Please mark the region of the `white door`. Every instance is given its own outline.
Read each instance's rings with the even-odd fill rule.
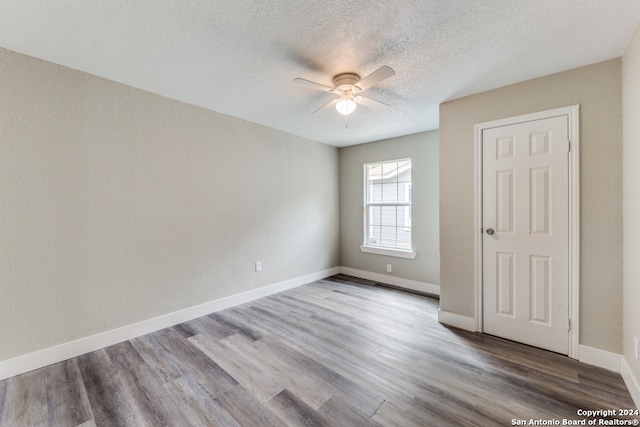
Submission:
[[[568,278],[569,250],[568,220],[569,216],[568,171],[568,116],[549,118],[482,130],[482,165],[483,283],[483,332],[568,355],[569,335],[569,282]]]

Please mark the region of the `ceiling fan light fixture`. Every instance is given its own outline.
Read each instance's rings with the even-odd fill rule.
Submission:
[[[338,112],[343,115],[348,115],[354,112],[357,106],[356,102],[352,99],[350,95],[345,93],[346,94],[342,94],[340,100],[336,103],[335,107]]]
[[[334,105],[338,112],[346,117],[355,111],[359,102],[364,101],[370,105],[389,106],[388,104],[365,96],[361,96],[360,93],[394,75],[396,71],[385,65],[365,77],[362,80],[359,75],[354,73],[341,73],[333,77],[333,87],[332,87],[301,78],[294,78],[295,83],[316,88],[325,92],[338,96],[338,99],[333,99],[314,111],[312,114]]]

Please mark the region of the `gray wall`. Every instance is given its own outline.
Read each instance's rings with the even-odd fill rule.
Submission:
[[[623,334],[623,356],[635,378],[636,384],[640,384],[640,361],[635,359],[633,347],[633,337],[640,339],[640,205],[640,26],[629,44],[623,58],[623,148],[624,152],[623,169],[624,201],[624,282],[623,287],[624,303]]]
[[[174,101],[46,62],[0,49],[0,314],[0,360],[59,344],[234,294],[339,266],[338,221],[338,149]],[[263,261],[263,272],[254,273],[254,261]]]
[[[622,137],[621,64],[620,58],[564,72],[444,103],[440,109],[440,192],[441,310],[470,317],[474,317],[474,236],[473,231],[474,175],[474,124],[529,113],[577,104],[581,104],[580,115],[581,195],[580,344],[616,353],[621,353],[622,307]]]
[[[340,149],[340,205],[341,265],[347,267],[369,272],[387,275],[386,264],[393,264],[392,276],[435,285],[439,285],[438,207],[438,131],[431,131],[407,136],[348,147]],[[363,243],[364,223],[363,209],[364,199],[363,165],[371,162],[405,158],[412,158],[412,192],[413,204],[412,209],[413,247],[417,254],[414,260],[386,256],[361,252],[359,246]]]

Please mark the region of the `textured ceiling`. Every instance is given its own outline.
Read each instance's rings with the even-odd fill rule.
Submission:
[[[325,0],[321,1],[231,0],[0,0],[0,46],[185,102],[336,146],[345,146],[438,128],[438,104],[444,101],[560,71],[621,56],[640,19],[640,0],[375,0]],[[393,68],[397,74],[364,94],[392,105],[384,111],[360,107],[350,117],[347,133],[344,120],[333,108],[310,114],[334,96],[291,82],[296,76],[331,86],[333,75],[350,71],[366,76],[384,64]]]

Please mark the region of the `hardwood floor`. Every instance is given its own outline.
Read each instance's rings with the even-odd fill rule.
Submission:
[[[231,426],[513,426],[512,420],[583,419],[576,410],[635,408],[619,375],[549,352],[492,337],[445,327],[437,322],[437,300],[374,286],[369,282],[343,276],[336,276],[204,317],[0,382],[0,426]]]

